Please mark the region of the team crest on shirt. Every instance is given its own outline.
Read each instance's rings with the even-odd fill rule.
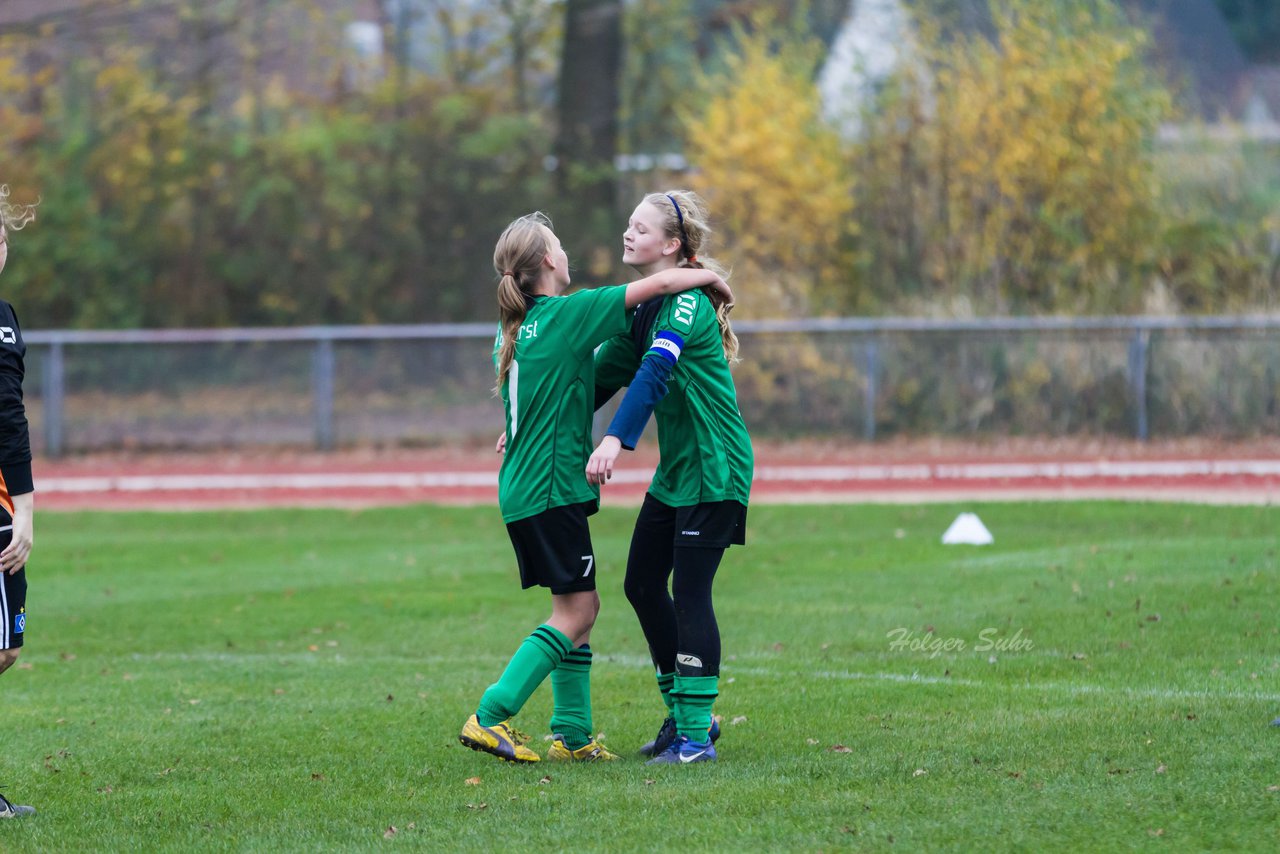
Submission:
[[[687,293],[677,295],[671,316],[674,323],[682,327],[687,331],[691,331],[698,302],[694,295]]]
[[[15,615],[13,633],[16,634],[22,634],[25,629],[25,606],[20,612]]]

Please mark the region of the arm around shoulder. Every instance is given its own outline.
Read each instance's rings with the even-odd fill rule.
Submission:
[[[664,270],[628,284],[625,296],[626,307],[632,308],[652,298],[709,286],[726,302],[732,302],[733,296],[732,291],[722,278],[711,270],[696,268],[676,268]]]

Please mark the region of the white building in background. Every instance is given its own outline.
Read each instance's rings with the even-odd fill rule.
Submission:
[[[834,40],[818,75],[817,83],[825,117],[847,139],[860,138],[864,111],[872,104],[884,85],[904,64],[913,63],[921,76],[929,74],[919,58],[918,44],[909,11],[900,0],[850,0],[849,11]]]
[[[1207,135],[1222,138],[1280,140],[1280,71],[1270,66],[1250,66],[1213,0],[1118,0],[1135,21],[1148,28],[1152,39],[1151,59],[1177,93],[1184,108],[1197,122],[1163,127],[1160,138],[1167,140]],[[850,0],[845,17],[832,39],[828,55],[820,70],[817,84],[827,119],[849,140],[861,136],[864,111],[871,106],[887,81],[905,67],[911,67],[927,97],[932,85],[930,68],[922,56],[915,20],[920,16],[940,25],[944,40],[958,33],[993,35],[988,0]]]

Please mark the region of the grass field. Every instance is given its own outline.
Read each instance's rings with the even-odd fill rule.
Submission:
[[[38,521],[24,658],[0,679],[0,783],[15,801],[37,805],[37,818],[0,823],[0,850],[459,850],[1110,850],[1147,848],[1276,850],[1280,820],[1280,711],[1280,575],[1276,553],[1280,509],[1090,502],[933,506],[754,507],[748,548],[730,551],[716,586],[724,646],[719,763],[651,769],[632,754],[662,719],[641,635],[620,588],[632,509],[606,509],[593,524],[604,605],[594,638],[595,725],[625,761],[599,766],[508,766],[459,746],[456,731],[521,638],[546,615],[546,594],[520,591],[505,534],[492,508],[413,507],[360,512],[286,511],[184,514],[44,514]],[[993,547],[943,547],[938,537],[960,509],[976,509],[997,538]],[[541,688],[517,723],[540,736],[551,708],[549,686]]]

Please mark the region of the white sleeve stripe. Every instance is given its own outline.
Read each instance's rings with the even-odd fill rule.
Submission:
[[[677,343],[667,338],[655,338],[650,347],[650,352],[655,352],[665,357],[673,363],[679,360],[682,350],[681,346]]]

